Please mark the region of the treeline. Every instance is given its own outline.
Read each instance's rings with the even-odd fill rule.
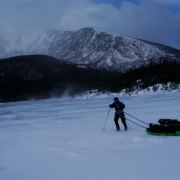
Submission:
[[[129,70],[125,73],[120,76],[119,83],[119,87],[120,85],[122,89],[125,88],[131,88],[135,86],[139,86],[140,89],[144,89],[154,85],[157,84],[167,84],[168,82],[172,82],[178,84],[180,84],[180,63],[179,61],[167,58],[163,58],[156,62],[152,62],[148,65],[147,66],[143,66],[139,68],[131,70]]]
[[[0,60],[0,102],[18,101],[22,100],[37,99],[41,99],[55,97],[61,97],[65,91],[68,91],[70,95],[91,89],[95,89],[102,90],[106,89],[113,92],[113,80],[120,74],[117,72],[110,72],[106,70],[100,70],[91,68],[88,66],[84,65],[80,67],[75,64],[66,63],[62,60],[58,60],[54,58],[46,56],[38,55],[31,55],[29,56],[22,56],[16,57]]]
[[[151,63],[147,66],[141,67],[137,69],[129,70],[125,73],[115,71],[111,71],[100,69],[94,69],[86,65],[67,64],[62,60],[58,60],[48,56],[36,55],[29,56],[22,56],[6,59],[0,60],[0,102],[20,101],[24,100],[35,99],[42,99],[54,97],[60,97],[67,91],[71,95],[85,91],[95,89],[102,91],[117,92],[123,89],[130,89],[136,86],[143,89],[158,83],[166,84],[167,82],[171,82],[180,83],[180,64],[176,61],[170,61],[165,59],[161,60],[157,63]]]

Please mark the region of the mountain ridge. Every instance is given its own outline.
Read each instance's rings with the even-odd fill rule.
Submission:
[[[108,32],[107,30],[103,30],[91,28],[83,28],[76,31],[68,31],[62,32],[53,30],[31,31],[25,31],[19,32],[14,36],[5,36],[1,31],[0,36],[0,58],[4,58],[9,57],[20,55],[27,55],[38,54],[47,55],[53,57],[57,59],[63,59],[69,62],[80,64],[91,64],[95,68],[108,68],[114,69],[118,68],[122,71],[135,67],[135,68],[148,63],[149,60],[153,60],[155,61],[160,58],[169,57],[176,59],[180,59],[180,50],[159,44],[125,36],[118,35],[118,33]]]

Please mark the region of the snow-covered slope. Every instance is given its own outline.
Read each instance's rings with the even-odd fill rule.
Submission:
[[[139,89],[138,87],[134,87],[130,90],[132,91],[128,91],[128,89],[123,89],[122,91],[115,93],[111,93],[107,91],[102,91],[94,90],[86,91],[82,93],[78,94],[78,93],[73,96],[72,99],[85,99],[100,98],[105,97],[103,98],[119,96],[121,97],[130,96],[148,95],[152,94],[156,95],[160,95],[172,92],[180,92],[180,86],[179,84],[171,83],[170,82],[165,85],[166,84],[157,84],[153,86],[149,87],[145,89]]]
[[[0,104],[0,142],[1,146],[0,151],[1,156],[0,169],[0,176],[2,180],[65,180],[163,180],[178,180],[180,176],[179,165],[179,145],[180,137],[153,136],[146,133],[144,128],[128,122],[129,129],[126,133],[120,120],[119,122],[121,129],[120,133],[115,130],[114,117],[114,110],[110,110],[106,126],[104,132],[103,130],[107,116],[109,105],[113,101],[113,97],[107,98],[84,100],[70,100],[64,99],[64,101],[57,99],[38,101],[10,103]],[[126,105],[125,112],[147,123],[156,123],[161,118],[177,119],[180,120],[180,113],[179,109],[180,105],[180,93],[170,93],[161,95],[146,95],[131,97],[120,97],[121,101]],[[129,116],[126,117],[146,127],[147,125],[143,124]]]
[[[16,55],[20,55],[41,54],[48,55],[60,59],[64,59],[71,62],[75,63],[84,64],[90,64],[96,67],[121,67],[122,69],[130,67],[137,67],[147,62],[146,60],[154,59],[158,59],[160,57],[173,56],[177,56],[180,52],[180,51],[175,49],[158,44],[119,35],[119,34],[99,29],[88,28],[84,28],[77,31],[71,32],[62,32],[50,30],[38,31],[25,31],[17,33],[0,32],[0,50],[1,54],[0,57],[8,57]]]

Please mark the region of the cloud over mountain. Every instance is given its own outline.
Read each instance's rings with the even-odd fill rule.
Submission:
[[[96,1],[92,0],[79,0],[75,1],[71,0],[52,0],[54,1],[46,0],[7,0],[9,1],[0,0],[0,23],[1,29],[10,27],[29,28],[52,29],[64,31],[69,30],[77,30],[84,27],[94,27],[114,30],[115,31],[128,36],[139,38],[168,45],[173,47],[180,48],[180,4],[178,0],[169,1],[155,0],[150,1],[148,0],[141,0],[137,1],[127,0],[116,1],[108,0],[104,1],[100,0]]]

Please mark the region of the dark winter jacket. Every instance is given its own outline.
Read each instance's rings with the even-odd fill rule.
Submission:
[[[116,112],[116,114],[120,114],[125,112],[123,110],[125,107],[125,105],[121,102],[118,100],[119,101],[114,101],[113,103],[108,106],[111,108],[115,108]]]

